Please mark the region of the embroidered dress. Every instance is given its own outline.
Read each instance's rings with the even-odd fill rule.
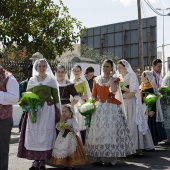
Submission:
[[[77,92],[75,88],[73,83],[72,83],[68,80],[64,79],[62,83],[60,84],[58,83],[60,94],[61,103],[62,105],[69,104],[70,102],[70,94],[74,99],[79,100],[79,97]]]
[[[76,134],[79,130],[78,124],[74,118],[70,118],[72,119],[68,119],[66,123],[72,128],[74,129],[74,132],[70,132],[65,136],[67,137],[63,137],[64,131],[62,130],[57,126],[58,130],[60,131],[58,136],[55,142],[55,144],[52,152],[52,156],[50,160],[49,161],[50,164],[69,166],[84,164],[87,162],[87,158],[83,148],[83,146],[79,138]]]
[[[155,112],[153,116],[147,116],[148,120],[148,124],[152,137],[154,144],[157,145],[157,143],[163,141],[161,140],[165,140],[167,138],[165,130],[163,124],[163,117],[162,110],[160,102],[160,97],[159,97],[156,102],[152,107],[151,110]],[[155,72],[151,71],[144,71],[145,74],[149,82],[144,87],[144,85],[142,82],[140,86],[142,96],[142,100],[147,93],[155,94],[158,94],[159,80],[157,76],[156,77]]]
[[[166,97],[162,97],[161,99],[161,103],[163,115],[164,121],[164,125],[167,136],[170,136],[170,104],[166,104]],[[170,75],[169,77],[170,72],[166,73],[168,74],[163,80],[163,82],[162,87],[166,86],[170,86]]]
[[[58,115],[58,111],[56,108],[55,104],[60,102],[59,101],[57,88],[57,84],[55,80],[55,79],[52,78],[47,76],[44,80],[43,82],[38,82],[37,77],[35,76],[31,78],[30,79],[28,85],[28,90],[38,95],[41,99],[43,104],[42,103],[42,108],[36,113],[37,117],[36,123],[32,123],[29,117],[28,113],[25,115],[21,132],[19,143],[18,154],[17,156],[21,158],[26,158],[32,160],[46,160],[50,158],[51,156],[51,152],[55,142],[56,134],[55,125],[57,120],[56,119],[57,113]],[[52,97],[54,104],[50,105],[47,104],[46,99]]]
[[[74,107],[75,112],[77,121],[79,125],[80,129],[80,131],[84,130],[88,127],[85,126],[85,117],[80,114],[78,108],[79,110],[80,106],[84,103],[84,100],[80,99],[79,100],[79,101]],[[87,89],[86,82],[84,80],[80,79],[79,81],[74,84],[75,88],[77,92],[80,96],[87,95]]]
[[[128,122],[134,143],[134,148],[135,150],[142,149],[153,149],[154,147],[151,134],[147,124],[147,122],[145,118],[144,112],[142,108],[142,104],[139,91],[139,86],[137,78],[135,75],[129,73],[128,72],[122,80],[121,80],[123,83],[122,90],[122,94],[130,92],[136,92],[135,96],[131,98],[127,99],[124,99],[124,104],[126,112],[126,114]]]
[[[121,107],[121,102],[115,98],[113,94],[109,92],[110,84],[110,80],[105,84],[102,83],[102,78],[103,77],[99,76],[94,79],[94,84],[92,93],[92,97],[96,98],[96,108],[93,114],[92,115],[90,128],[88,130],[86,141],[85,148],[87,155],[95,157],[107,158],[120,157],[124,157],[131,154],[135,153],[135,150],[133,148],[133,142],[129,128],[127,122],[125,115]],[[119,82],[119,79],[115,80],[115,82],[118,86]]]

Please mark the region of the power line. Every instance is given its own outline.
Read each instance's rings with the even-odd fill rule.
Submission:
[[[145,18],[146,18],[146,14],[143,1],[141,1],[142,12],[143,12]]]
[[[144,0],[147,5],[158,15],[163,16],[168,16],[166,15],[168,14],[164,15],[160,13],[153,7],[149,1],[150,0]]]

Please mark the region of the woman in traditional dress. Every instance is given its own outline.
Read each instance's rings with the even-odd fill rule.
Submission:
[[[166,135],[165,130],[162,123],[163,122],[163,118],[162,111],[160,103],[160,98],[158,98],[156,103],[152,105],[151,110],[148,114],[147,112],[148,124],[149,128],[151,132],[152,138],[155,146],[156,145],[160,142],[166,139]],[[150,93],[151,94],[158,94],[158,86],[156,85],[155,78],[152,71],[144,71],[141,76],[141,80],[142,82],[140,86],[141,94],[143,100],[143,97]]]
[[[18,155],[17,156],[21,158],[25,158],[31,160],[35,160],[29,170],[36,169],[45,169],[45,161],[50,159],[52,151],[55,142],[56,136],[56,132],[55,125],[57,121],[59,121],[59,112],[60,107],[59,103],[58,90],[57,83],[48,63],[45,59],[40,59],[35,62],[33,66],[33,77],[31,77],[28,83],[27,90],[34,93],[39,96],[42,102],[42,107],[36,114],[36,122],[32,124],[29,114],[27,113],[24,118],[19,141]],[[56,120],[57,115],[58,116],[58,120]]]
[[[80,98],[80,97],[77,92],[75,88],[73,83],[72,83],[64,77],[66,77],[66,70],[64,66],[59,64],[56,68],[55,71],[55,75],[59,88],[61,104],[63,107],[65,104],[69,104],[73,106],[77,103]],[[70,96],[74,97],[73,98],[72,101],[70,101]]]
[[[62,113],[60,121],[56,126],[59,131],[60,131],[55,143],[52,154],[52,157],[49,162],[50,164],[59,165],[63,165],[64,167],[63,169],[71,170],[75,169],[72,167],[75,165],[85,164],[87,162],[87,158],[81,141],[77,135],[76,135],[79,130],[79,127],[77,121],[75,120],[73,107],[69,105],[64,105],[63,110],[62,108]],[[66,125],[66,127],[64,129],[62,126],[64,122]]]
[[[166,97],[163,96],[161,99],[162,112],[163,112],[164,123],[165,129],[167,136],[168,137],[166,142],[169,143],[170,143],[170,104],[166,104],[166,99],[167,101]],[[170,64],[169,66],[169,70],[168,72],[163,79],[161,87],[162,85],[162,87],[169,86],[170,86]]]
[[[140,96],[139,85],[137,77],[130,65],[126,60],[119,60],[117,64],[117,68],[119,73],[121,76],[121,89],[123,96],[123,97],[126,113],[127,118],[134,143],[134,148],[139,156],[143,156],[142,148],[143,149],[151,149],[151,151],[154,147],[150,131],[149,130],[142,106],[141,98]]]
[[[79,101],[74,107],[77,120],[78,124],[79,124],[81,137],[83,144],[85,144],[85,139],[87,126],[86,128],[85,123],[85,117],[80,114],[78,109],[80,108],[80,107],[85,101],[86,100],[91,97],[91,94],[89,86],[87,81],[82,72],[82,69],[80,65],[75,65],[72,70],[70,78],[70,80],[73,84],[74,82],[74,86],[76,90],[80,97],[81,97]]]
[[[119,88],[119,84],[120,78],[110,76],[110,72],[113,72],[114,67],[112,60],[105,60],[102,65],[103,74],[101,76],[97,76],[94,80],[93,88],[92,93],[92,97],[96,102],[96,108],[93,114],[92,114],[90,127],[88,131],[86,140],[85,149],[88,156],[97,157],[96,162],[93,163],[94,166],[101,166],[104,162],[110,166],[115,165],[117,161],[117,157],[125,157],[128,155],[135,153],[135,151],[133,148],[133,141],[131,135],[125,115],[122,108],[122,104],[119,100],[115,98],[115,94],[121,96]]]

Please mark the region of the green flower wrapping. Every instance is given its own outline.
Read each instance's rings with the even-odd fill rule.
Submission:
[[[29,92],[25,92],[21,94],[23,95],[22,96],[19,102],[18,103],[22,108],[23,111],[28,111],[28,112],[30,115],[31,122],[34,123],[36,122],[36,112],[41,109],[41,106],[42,102],[38,95],[34,94],[36,93]]]
[[[144,102],[147,106],[147,112],[150,112],[151,110],[152,105],[156,102],[159,96],[160,95],[152,94],[148,94],[147,96],[143,97],[143,100]]]
[[[120,81],[120,88],[122,89],[124,85],[124,82]]]
[[[67,124],[63,122],[61,122],[58,124],[58,128],[61,130],[65,130],[67,126]]]
[[[170,104],[170,86],[165,86],[163,87],[158,91],[166,98],[166,104]]]
[[[95,109],[95,107],[94,100],[92,99],[87,100],[85,103],[82,104],[79,110],[80,114],[83,116],[85,116],[85,126],[86,124],[89,128],[90,126],[91,116]]]
[[[64,131],[63,135],[61,136],[65,138],[70,131],[67,129],[66,129],[68,125],[66,124],[68,123],[62,122],[61,121],[58,125],[58,129],[59,127],[60,131]]]

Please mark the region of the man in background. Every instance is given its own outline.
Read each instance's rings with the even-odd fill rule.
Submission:
[[[155,78],[155,81],[159,88],[161,86],[162,82],[161,72],[162,70],[162,61],[160,59],[156,59],[154,60],[153,60],[152,64],[153,70],[153,74]]]

